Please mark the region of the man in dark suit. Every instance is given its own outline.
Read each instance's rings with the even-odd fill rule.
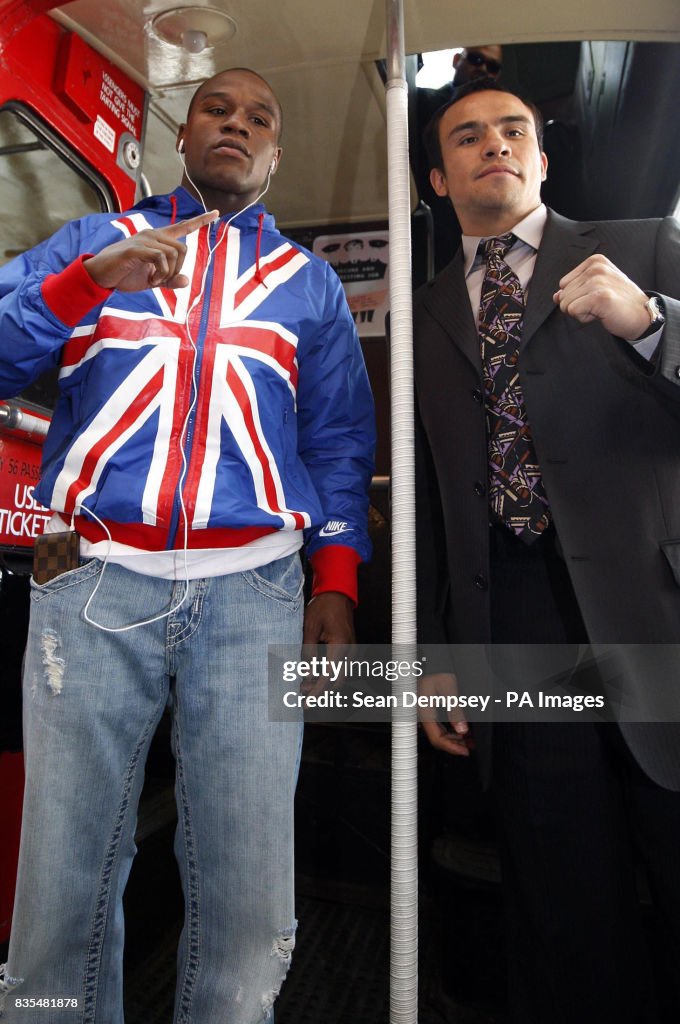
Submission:
[[[680,229],[674,220],[596,223],[569,222],[541,205],[540,188],[547,171],[538,110],[490,82],[466,85],[428,128],[432,188],[450,199],[463,229],[462,245],[451,263],[415,296],[414,314],[418,471],[418,560],[420,637],[426,643],[571,645],[597,653],[607,644],[617,673],[640,701],[658,683],[677,688],[676,644],[680,636]],[[484,773],[492,776],[497,808],[508,927],[512,1024],[555,1024],[572,1021],[619,1024],[676,1019],[680,1000],[665,990],[658,1006],[639,915],[634,846],[639,848],[652,897],[664,919],[663,951],[676,978],[680,961],[680,738],[674,724],[613,724],[504,722],[475,731]],[[423,723],[430,740],[441,751],[466,756],[471,744],[465,720]],[[445,672],[426,678],[423,693],[451,692],[455,679]]]

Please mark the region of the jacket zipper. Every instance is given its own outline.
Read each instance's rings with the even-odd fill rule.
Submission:
[[[189,476],[194,429],[200,384],[201,368],[204,344],[209,318],[214,269],[213,250],[219,225],[219,220],[210,225],[208,230],[209,266],[203,294],[198,336],[195,340],[196,356],[191,380],[195,382],[195,393],[190,389],[190,398],[193,403],[193,409],[187,422],[186,435],[183,448],[187,472],[180,473],[175,493],[166,549],[170,550],[174,549],[176,536],[181,525],[181,491]],[[189,531],[188,521],[190,510],[185,507],[184,511],[187,521],[187,536]]]

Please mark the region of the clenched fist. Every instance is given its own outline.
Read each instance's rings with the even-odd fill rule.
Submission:
[[[559,281],[559,290],[553,295],[553,299],[564,313],[585,324],[598,319],[609,333],[628,341],[636,341],[650,326],[650,315],[646,307],[647,295],[601,253],[589,257]]]

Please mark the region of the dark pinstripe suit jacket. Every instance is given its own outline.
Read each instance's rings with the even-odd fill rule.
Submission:
[[[528,295],[519,366],[527,412],[560,540],[586,626],[593,645],[621,645],[616,656],[640,695],[661,683],[680,700],[680,668],[673,644],[680,643],[680,226],[674,219],[583,223],[571,222],[550,211]],[[463,259],[460,251],[448,267],[415,295],[414,334],[418,450],[419,600],[421,639],[428,642],[489,642],[489,594],[478,583],[489,574],[488,512],[476,482],[487,480],[487,457],[479,343],[463,275]],[[643,289],[664,296],[667,322],[654,368],[596,322],[585,326],[557,310],[551,298],[561,277],[591,254],[601,252]],[[663,785],[680,789],[680,728],[624,724],[621,729],[644,771]],[[653,669],[641,645],[655,644]]]

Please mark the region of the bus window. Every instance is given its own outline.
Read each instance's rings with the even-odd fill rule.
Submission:
[[[30,111],[18,104],[11,103],[0,109],[0,259],[1,266],[51,235],[67,222],[84,215],[113,209],[113,204],[107,188],[101,179]],[[56,396],[56,374],[49,373],[40,378],[21,395],[21,399],[51,409]]]
[[[0,266],[51,235],[66,222],[89,213],[114,209],[111,199],[103,182],[29,111],[15,104],[7,104],[0,112]]]

